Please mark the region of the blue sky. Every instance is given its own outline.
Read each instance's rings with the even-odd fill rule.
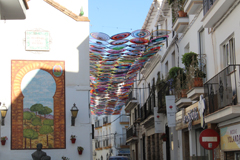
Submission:
[[[131,32],[138,29],[141,29],[145,20],[153,0],[89,0],[89,9],[90,29],[90,33],[93,32],[102,32],[107,34],[111,36],[118,33],[127,32]]]
[[[39,69],[35,69],[37,70],[33,70],[27,73],[24,77],[21,84],[21,89],[24,96],[24,108],[30,108],[33,104],[40,103],[44,106],[46,106],[54,110],[53,105],[53,97],[55,93],[56,89],[56,85],[55,81],[51,75],[47,72],[43,70]]]

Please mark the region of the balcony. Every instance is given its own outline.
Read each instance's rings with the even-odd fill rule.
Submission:
[[[96,121],[95,122],[95,129],[102,128],[102,125],[100,124],[100,120]]]
[[[11,20],[26,19],[26,9],[28,9],[27,1],[25,0],[0,0],[1,9],[0,12],[1,17],[0,19],[5,20]]]
[[[125,104],[125,109],[126,113],[129,113],[131,109],[133,109],[136,104],[137,106],[137,102],[138,103],[136,98],[136,94],[133,94],[136,92],[132,91],[131,91],[128,96],[128,99]]]
[[[189,18],[187,17],[178,17],[174,24],[173,25],[173,30],[177,32],[175,33],[183,33],[187,27],[189,23]]]
[[[187,92],[187,98],[191,100],[192,101],[198,101],[200,96],[200,95],[204,94],[204,88],[202,87],[195,87],[191,89]]]
[[[140,123],[141,122],[142,116],[141,117],[142,114],[140,106],[140,104],[138,104],[137,108],[134,109],[134,113],[135,117],[134,118],[134,123]]]
[[[143,105],[141,109],[142,109],[142,113],[141,124],[142,126],[143,124],[146,129],[152,126],[154,126],[154,107],[155,103],[152,102],[155,101],[155,94],[151,94],[148,98],[144,105]]]
[[[129,125],[129,116],[123,115],[120,117],[120,124],[127,125]]]
[[[102,145],[100,141],[96,141],[95,144],[95,150],[102,150]]]
[[[239,86],[238,82],[239,78],[237,78],[237,72],[239,72],[240,65],[239,64],[237,65],[230,65],[228,66],[204,84],[204,96],[206,100],[206,115],[205,119],[206,123],[218,123],[235,117],[240,116],[240,107],[236,104],[238,103],[237,94],[238,89],[239,91]]]
[[[107,149],[112,148],[111,143],[111,139],[107,138],[108,139],[104,139],[103,142],[103,149]]]
[[[126,132],[127,134],[127,138],[126,143],[129,143],[133,141],[137,141],[138,140],[136,127],[134,126],[132,126],[128,128]]]
[[[103,126],[106,126],[111,124],[111,116],[105,116],[107,117],[103,117]]]
[[[187,12],[188,15],[195,14],[197,13],[202,6],[203,5],[203,1],[201,0],[186,0],[184,7],[184,12]]]
[[[158,85],[157,83],[157,87],[158,93],[157,94],[158,100],[157,98],[158,103],[157,105],[158,109],[158,113],[165,113],[166,115],[166,104],[165,97],[166,95],[170,95],[170,82],[165,82],[164,81],[160,82]]]
[[[117,141],[117,148],[120,149],[129,148],[129,145],[126,144],[126,134],[122,134],[124,135],[120,135],[122,136],[118,138]]]
[[[225,14],[233,4],[236,1],[234,0],[203,0],[203,11],[204,17],[202,21],[203,23],[203,27],[206,28],[212,28]]]

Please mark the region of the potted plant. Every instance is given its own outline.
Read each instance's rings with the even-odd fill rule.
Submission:
[[[71,135],[71,138],[70,139],[72,142],[74,144],[76,140],[76,136],[75,135]]]
[[[166,133],[163,133],[160,138],[162,140],[165,142],[166,142],[168,137]]]
[[[194,67],[198,66],[198,62],[197,58],[198,54],[194,52],[191,51],[191,52],[186,53],[182,55],[182,59],[181,59],[183,64],[184,64],[187,70],[188,70],[188,69],[190,66],[191,65],[195,66]]]
[[[171,5],[173,13],[173,17],[175,12],[178,13],[178,17],[185,17],[188,15],[186,14],[188,13],[184,12],[184,8],[185,0],[168,0],[169,5]]]
[[[4,145],[5,145],[6,141],[7,140],[8,140],[7,136],[3,136],[5,137],[1,137],[1,144]]]
[[[77,148],[79,155],[82,155],[82,150],[83,152],[84,148],[80,146],[77,147]]]
[[[68,157],[62,156],[62,160],[70,160]]]
[[[177,98],[185,97],[187,96],[186,93],[187,91],[185,87],[186,85],[186,73],[185,73],[183,68],[177,67],[173,67],[169,70],[169,74],[168,79],[172,79],[172,83],[174,90],[174,91],[177,96]]]
[[[199,69],[198,64],[198,60],[197,58],[198,54],[194,52],[187,52],[189,53],[185,53],[182,57],[182,62],[185,66],[187,74],[187,83],[190,90],[193,87],[201,87],[203,86],[203,82],[202,78],[205,78],[206,76],[206,74]]]

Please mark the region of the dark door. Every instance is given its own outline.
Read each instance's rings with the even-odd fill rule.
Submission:
[[[145,153],[145,136],[144,134],[142,139],[143,143],[143,160],[145,160],[145,156],[146,158]]]
[[[169,137],[170,139],[169,134],[169,127],[167,126],[165,127],[166,133],[166,134],[168,137],[166,143],[166,154],[167,160],[171,160],[170,155],[170,151],[171,147],[170,149],[170,144]]]

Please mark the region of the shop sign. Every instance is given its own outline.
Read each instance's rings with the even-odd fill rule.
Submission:
[[[229,127],[220,128],[221,144],[221,149],[224,150],[228,151],[229,150],[240,150],[240,124],[236,124],[238,125],[227,126]]]
[[[197,108],[195,108],[191,110],[188,114],[184,116],[183,123],[186,123],[184,124],[188,123],[188,130],[191,130],[192,128],[192,121],[200,119],[199,118],[199,114]]]
[[[200,95],[198,105],[198,110],[200,114],[201,122],[201,127],[204,128],[205,128],[204,111],[205,113],[205,98],[203,98],[203,95]]]
[[[164,121],[164,115],[160,113],[156,112],[158,111],[158,108],[156,107],[154,107],[154,115],[155,129],[155,133],[164,133],[164,126],[165,128]]]
[[[175,127],[176,125],[176,113],[177,111],[175,101],[175,96],[173,95],[169,96],[165,96],[166,101],[167,115],[168,127]]]
[[[49,51],[49,44],[50,40],[48,39],[50,39],[49,32],[45,31],[26,31],[26,50],[41,51]]]
[[[219,135],[215,130],[211,129],[207,129],[203,130],[200,134],[199,139],[199,141],[202,147],[208,150],[212,150],[216,148],[219,144],[220,140],[220,136]]]

